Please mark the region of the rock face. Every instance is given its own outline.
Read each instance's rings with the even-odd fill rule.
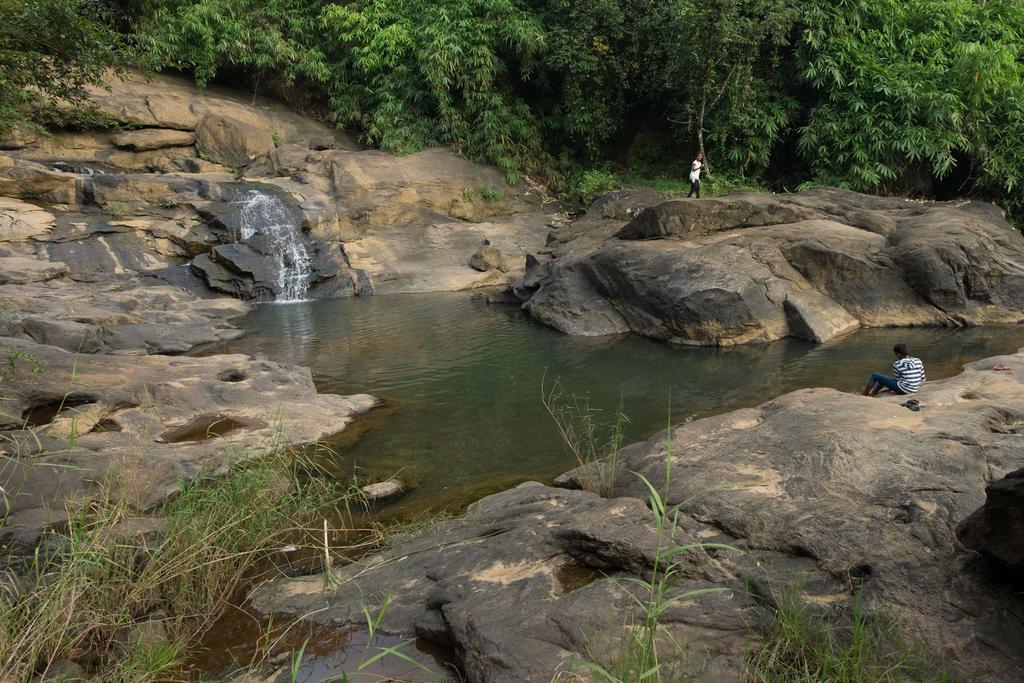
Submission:
[[[347,135],[271,102],[217,88],[199,88],[185,79],[162,75],[149,79],[131,73],[109,79],[110,90],[93,90],[93,100],[102,111],[141,130],[56,133],[52,136],[12,140],[0,158],[0,195],[32,203],[18,208],[19,217],[59,206],[56,223],[63,223],[58,246],[30,249],[27,254],[68,263],[71,277],[103,278],[112,273],[145,271],[187,285],[180,271],[168,276],[166,270],[193,262],[195,275],[189,285],[256,300],[280,297],[279,265],[263,258],[286,253],[264,241],[250,244],[218,229],[218,222],[235,207],[238,176],[260,180],[265,190],[287,198],[307,252],[284,259],[306,269],[309,296],[347,296],[377,292],[445,291],[506,284],[522,273],[526,254],[542,249],[549,233],[540,194],[530,188],[509,186],[500,171],[460,158],[444,149],[431,149],[401,157],[362,148]],[[485,239],[501,252],[500,267],[476,269],[469,262]],[[19,218],[19,231],[42,227]],[[8,212],[0,204],[0,222]]]
[[[1011,473],[1002,479],[987,485],[985,504],[965,520],[957,530],[958,538],[967,546],[987,556],[1024,579],[1024,467]],[[1024,433],[1019,429],[1018,434]]]
[[[260,157],[269,155],[276,149],[271,131],[225,116],[209,114],[200,119],[195,126],[195,138],[198,152],[210,160],[231,167],[245,167]]]
[[[786,586],[798,586],[800,598],[816,610],[839,610],[858,594],[868,615],[883,611],[897,616],[909,636],[928,642],[956,680],[1019,680],[1024,674],[1024,599],[1018,586],[991,572],[956,540],[956,527],[983,502],[987,483],[1024,466],[1024,353],[976,362],[955,378],[927,383],[918,395],[923,409],[915,413],[901,406],[899,397],[869,398],[822,389],[800,390],[759,406],[673,427],[670,456],[664,433],[622,450],[623,470],[612,499],[579,490],[576,470],[555,481],[563,489],[530,484],[483,499],[469,508],[465,518],[410,537],[396,537],[387,551],[335,571],[328,590],[322,577],[284,578],[259,586],[250,597],[255,611],[325,624],[359,624],[367,596],[391,594],[383,628],[453,646],[471,681],[548,681],[572,659],[612,659],[624,627],[637,619],[624,578],[649,576],[656,539],[645,486],[630,470],[648,478],[670,506],[689,500],[673,531],[673,544],[724,543],[737,551],[710,549],[681,555],[679,591],[716,587],[724,590],[690,598],[665,613],[666,637],[692,653],[689,674],[694,680],[736,680],[744,650],[756,644],[756,630],[766,624],[765,614]],[[993,371],[996,365],[1011,367],[1015,374]],[[671,477],[666,481],[666,456],[671,461]]]
[[[309,371],[236,355],[194,358],[159,356],[127,357],[64,351],[53,346],[0,337],[0,353],[9,363],[0,381],[4,401],[0,416],[4,463],[0,470],[5,522],[0,528],[0,545],[31,546],[45,527],[62,522],[67,507],[93,495],[108,477],[131,483],[118,489],[139,512],[150,510],[196,476],[216,475],[241,458],[258,456],[280,434],[299,445],[325,439],[343,430],[354,417],[377,403],[368,395],[342,396],[317,394]]]
[[[604,240],[567,230],[558,235],[553,258],[513,286],[532,316],[566,333],[590,335],[630,332],[683,344],[720,345],[769,341],[791,336],[822,342],[860,326],[1011,324],[1024,320],[1024,237],[1005,222],[999,210],[989,205],[925,203],[874,197],[836,190],[818,190],[789,195],[743,194],[703,201],[676,200],[649,206]],[[608,225],[600,225],[598,234],[607,234]]]

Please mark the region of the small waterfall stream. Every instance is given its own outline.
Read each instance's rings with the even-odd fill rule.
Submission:
[[[273,194],[257,190],[249,190],[236,201],[240,206],[240,241],[245,241],[261,235],[267,242],[266,248],[260,250],[276,262],[277,302],[294,302],[307,300],[310,281],[314,275],[312,266],[313,260],[308,250],[300,227],[282,200]]]

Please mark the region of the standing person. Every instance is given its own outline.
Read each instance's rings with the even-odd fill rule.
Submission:
[[[694,160],[691,165],[691,170],[689,175],[689,179],[691,183],[691,188],[687,197],[689,198],[696,194],[697,199],[701,199],[701,190],[700,177],[702,168],[704,164],[704,155],[698,152]]]
[[[920,359],[909,355],[906,344],[900,343],[892,347],[897,359],[892,366],[895,376],[890,376],[879,373],[872,373],[863,392],[865,396],[875,396],[884,388],[901,395],[916,393],[921,385],[926,379],[924,367]]]

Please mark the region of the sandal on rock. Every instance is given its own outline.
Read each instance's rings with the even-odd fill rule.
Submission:
[[[915,399],[911,399],[899,405],[909,409],[912,411],[917,412],[921,409],[919,401]]]
[[[1003,371],[1009,374],[1013,374],[1013,368],[1003,365],[996,365],[991,368],[994,371]]]

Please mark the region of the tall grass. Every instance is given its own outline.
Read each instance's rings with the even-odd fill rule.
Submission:
[[[776,599],[776,608],[773,621],[761,644],[746,656],[743,679],[749,683],[893,683],[911,681],[946,681],[948,674],[936,663],[925,644],[908,641],[898,620],[885,612],[872,616],[866,615],[860,596],[856,595],[847,610],[830,616],[801,599],[799,587],[790,585],[782,589]]]
[[[585,489],[606,497],[613,495],[615,485],[623,471],[619,454],[624,438],[624,428],[630,422],[623,410],[622,403],[611,415],[590,406],[589,397],[566,394],[557,378],[550,388],[542,384],[542,402],[557,427],[562,442],[577,462],[580,484]]]
[[[353,513],[359,503],[356,490],[309,472],[306,464],[287,448],[276,446],[264,457],[251,459],[233,468],[225,477],[211,480],[198,479],[184,485],[176,499],[159,511],[167,530],[149,542],[126,531],[133,523],[133,510],[116,495],[117,482],[107,485],[106,494],[73,511],[67,530],[51,534],[43,546],[54,550],[40,553],[20,569],[25,581],[19,595],[0,608],[0,680],[22,680],[62,659],[82,663],[106,681],[164,681],[180,666],[182,652],[200,638],[250,581],[272,567],[281,547],[298,543],[321,547],[320,523],[326,513],[348,533],[359,534]]]

